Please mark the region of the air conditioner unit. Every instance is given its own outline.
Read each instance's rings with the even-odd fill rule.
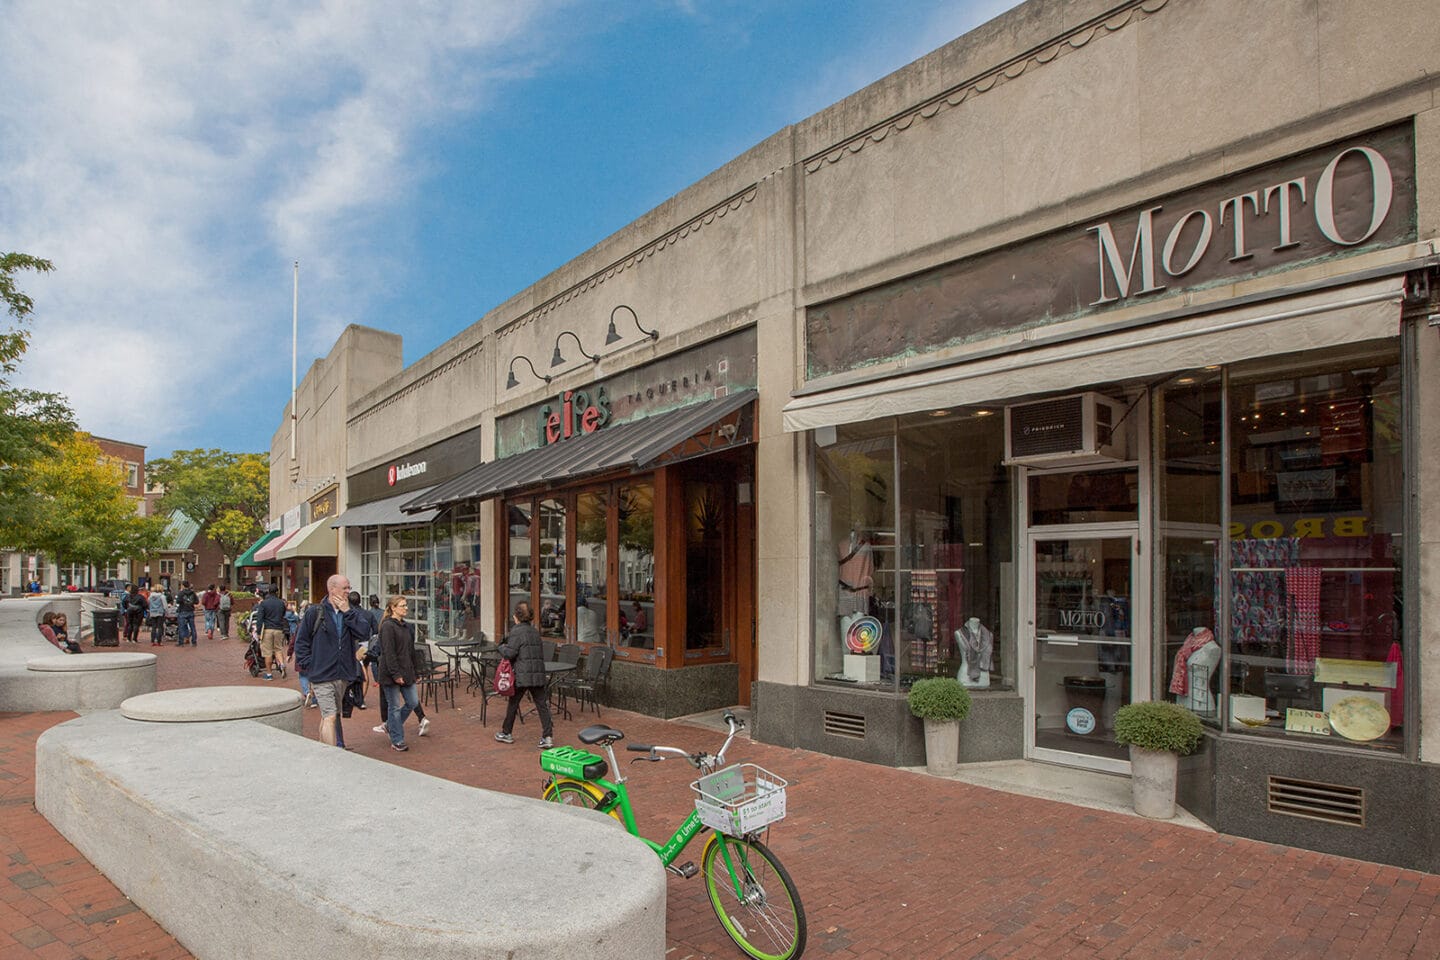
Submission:
[[[1129,424],[1123,422],[1128,405],[1093,392],[1088,392],[1006,407],[1006,465],[1022,465],[1042,467],[1074,466],[1124,460],[1129,458]]]

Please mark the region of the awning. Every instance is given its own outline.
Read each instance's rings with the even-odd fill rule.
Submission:
[[[1403,274],[1363,283],[1185,317],[1166,322],[1026,349],[1026,341],[1044,336],[1044,330],[1021,333],[1013,352],[796,397],[782,411],[786,431],[799,431],[949,407],[996,402],[1019,397],[1268,356],[1399,335]]]
[[[749,389],[658,415],[607,427],[596,432],[483,464],[401,505],[403,510],[430,509],[461,500],[489,498],[517,488],[544,483],[560,483],[584,476],[623,468],[642,469],[750,441],[753,427],[742,420],[726,431],[720,422],[753,403],[758,393]],[[702,440],[697,435],[710,430],[711,436]]]
[[[236,569],[248,566],[254,566],[261,562],[256,559],[257,552],[271,542],[282,535],[278,530],[268,530],[240,556],[235,564]]]
[[[414,491],[351,507],[334,520],[331,526],[335,528],[419,523],[431,521],[439,513],[438,509],[424,510],[410,514],[401,513],[400,506],[407,501],[429,496],[435,487],[420,491]]]
[[[328,518],[311,523],[297,530],[276,552],[277,559],[284,560],[299,558],[323,557],[334,558],[337,554],[337,536]]]
[[[277,563],[277,551],[299,532],[298,529],[279,536],[263,546],[255,553],[253,565],[265,565]]]

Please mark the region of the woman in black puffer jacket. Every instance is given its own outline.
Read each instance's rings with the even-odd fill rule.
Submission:
[[[542,750],[552,746],[553,723],[548,704],[542,642],[539,632],[533,625],[533,615],[529,602],[521,601],[516,604],[512,618],[513,626],[503,639],[499,647],[500,656],[513,662],[517,689],[514,696],[510,697],[501,731],[494,736],[501,743],[513,743],[512,730],[519,712],[522,698],[528,692],[535,704],[542,726],[542,736],[539,745]]]

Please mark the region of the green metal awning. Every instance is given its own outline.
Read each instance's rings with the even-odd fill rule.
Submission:
[[[238,559],[235,564],[236,569],[243,567],[260,565],[255,560],[255,554],[262,547],[282,534],[280,530],[270,530],[249,547]]]

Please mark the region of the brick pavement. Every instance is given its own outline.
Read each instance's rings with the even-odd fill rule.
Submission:
[[[789,815],[771,838],[804,897],[810,925],[809,957],[975,960],[1069,957],[1103,960],[1343,958],[1431,960],[1440,956],[1440,876],[1211,834],[789,749],[737,740],[731,759],[758,763],[790,779]],[[39,732],[69,715],[0,715],[0,851],[7,857],[5,881],[0,882],[0,957],[182,957],[189,956],[101,877],[33,811],[33,743]],[[495,744],[496,715],[482,728],[477,702],[461,693],[458,708],[435,712],[431,734],[400,755],[370,729],[379,719],[372,707],[347,724],[347,739],[357,753],[463,783],[531,796],[540,788],[535,720],[518,729],[516,745]],[[670,880],[668,960],[736,957],[705,902],[701,880]],[[689,806],[692,770],[677,761],[627,766],[643,832],[667,835]],[[161,688],[255,682],[241,668],[242,644],[202,641],[200,648],[161,648]],[[602,718],[635,741],[717,747],[715,732],[608,709]],[[557,722],[557,742],[567,742],[591,718]],[[503,884],[503,878],[477,878],[477,891]],[[306,734],[314,737],[317,719],[313,710],[306,714]]]

